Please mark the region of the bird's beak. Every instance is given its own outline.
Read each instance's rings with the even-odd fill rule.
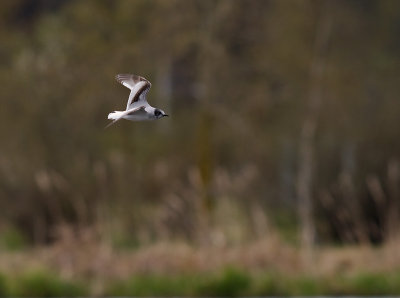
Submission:
[[[165,116],[168,117],[170,116],[167,114],[162,115],[165,117]]]

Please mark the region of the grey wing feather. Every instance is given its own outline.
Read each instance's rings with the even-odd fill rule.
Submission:
[[[116,80],[126,87],[131,90],[127,104],[126,110],[136,107],[143,104],[148,105],[146,98],[147,93],[151,87],[151,83],[143,77],[131,74],[119,74],[116,76]]]

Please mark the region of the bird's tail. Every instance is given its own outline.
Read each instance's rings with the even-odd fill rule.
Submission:
[[[108,114],[108,119],[113,120],[112,122],[108,124],[105,128],[107,128],[112,125],[116,122],[120,120],[124,114],[124,111],[115,111],[113,112]]]
[[[113,112],[108,114],[108,119],[115,120],[119,119],[124,113],[124,111],[115,111]]]

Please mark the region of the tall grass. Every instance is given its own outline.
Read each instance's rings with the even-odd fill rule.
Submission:
[[[92,295],[119,296],[140,296],[144,297],[157,296],[218,296],[223,297],[250,296],[304,296],[327,295],[400,295],[400,270],[388,273],[379,273],[367,272],[348,275],[315,276],[309,275],[286,275],[276,272],[261,272],[252,274],[236,268],[229,267],[218,272],[208,273],[174,274],[168,275],[137,274],[127,279],[121,280],[106,280],[102,286],[102,291],[95,290],[95,281],[84,278],[80,281],[63,279],[48,271],[34,271],[14,277],[7,277],[0,273],[0,297],[12,296],[17,297],[74,297]]]
[[[7,296],[22,297],[59,297],[63,296],[68,297],[75,297],[84,296],[89,293],[88,288],[81,282],[66,280],[58,277],[52,273],[44,271],[34,271],[25,273],[10,281],[6,291]]]

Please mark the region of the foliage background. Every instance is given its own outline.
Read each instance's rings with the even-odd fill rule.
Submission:
[[[400,193],[399,136],[400,2],[393,0],[290,0],[216,1],[184,0],[86,1],[62,0],[16,0],[0,2],[0,136],[0,230],[3,249],[26,247],[45,248],[70,239],[68,235],[89,235],[95,243],[118,249],[131,249],[159,243],[183,242],[200,249],[207,247],[227,248],[262,241],[275,243],[277,237],[309,256],[317,247],[341,244],[385,245],[398,237]],[[118,73],[135,73],[147,78],[154,84],[148,96],[150,103],[168,112],[172,117],[149,123],[122,122],[104,131],[107,113],[123,108],[129,92],[112,78]]]

